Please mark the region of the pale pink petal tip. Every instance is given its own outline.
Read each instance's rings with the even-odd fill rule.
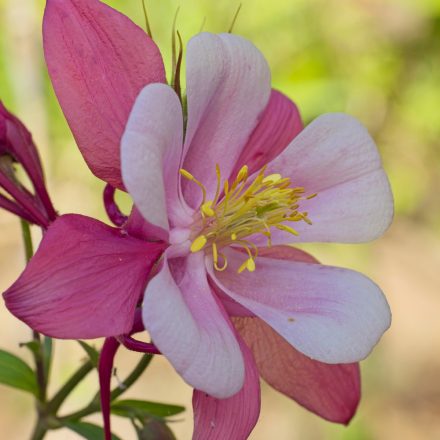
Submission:
[[[346,114],[335,113],[320,116],[305,128],[278,157],[268,164],[268,172],[281,174],[292,179],[293,185],[304,187],[307,194],[317,193],[317,196],[302,203],[300,208],[308,212],[308,216],[312,222],[311,226],[302,222],[295,225],[299,235],[295,241],[304,242],[361,242],[373,240],[383,234],[390,224],[393,216],[393,198],[388,179],[383,168],[377,147],[368,132],[358,120]],[[272,242],[284,244],[292,242],[292,238],[282,231],[274,231]]]
[[[227,251],[228,267],[224,272],[209,271],[211,276],[222,291],[270,325],[293,346],[308,357],[327,363],[346,363],[355,362],[365,358],[371,351],[390,324],[391,316],[389,307],[383,294],[376,284],[359,273],[349,270],[315,264],[285,261],[262,257],[257,258],[258,269],[252,273],[246,271],[237,276],[237,269],[243,261],[243,253]]]
[[[271,90],[270,83],[270,70],[261,52],[251,43],[238,35],[201,33],[192,38],[188,43],[186,76],[187,84],[188,120],[186,134],[184,168],[191,173],[204,184],[207,190],[208,198],[213,198],[216,186],[215,165],[219,165],[223,177],[228,178],[234,167],[241,152],[249,138],[268,102]],[[190,206],[195,207],[201,198],[200,191],[195,192],[192,182],[183,182],[184,195]]]
[[[178,182],[180,159],[182,151],[183,133],[183,122],[181,102],[172,88],[163,84],[150,84],[143,89],[137,98],[129,117],[121,143],[121,153],[122,173],[124,184],[135,202],[137,208],[149,223],[165,230],[169,229],[170,221],[181,222],[185,215],[180,199],[178,189]]]

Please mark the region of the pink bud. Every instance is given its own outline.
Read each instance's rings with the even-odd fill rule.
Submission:
[[[8,111],[0,100],[0,186],[8,195],[0,195],[0,206],[28,221],[46,228],[57,216],[45,186],[43,172],[39,156],[31,135],[21,121]],[[32,184],[34,192],[30,192],[18,179],[15,172],[14,163],[20,163]]]

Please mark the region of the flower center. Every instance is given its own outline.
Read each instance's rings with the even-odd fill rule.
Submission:
[[[289,178],[284,178],[279,174],[265,175],[266,165],[261,169],[253,180],[249,179],[248,170],[246,164],[241,168],[231,185],[227,179],[223,185],[219,166],[216,164],[217,186],[213,200],[207,200],[207,194],[205,186],[186,170],[180,169],[181,175],[199,186],[203,194],[202,202],[198,208],[199,212],[192,227],[192,237],[191,252],[197,252],[203,249],[211,248],[215,269],[221,271],[227,268],[227,260],[221,249],[229,245],[243,248],[249,256],[238,269],[238,274],[245,270],[252,272],[256,269],[255,260],[258,255],[258,247],[251,241],[254,234],[263,234],[267,240],[267,245],[271,247],[271,229],[275,228],[297,236],[298,232],[291,226],[292,223],[302,221],[311,224],[306,212],[299,212],[299,204],[301,200],[310,199],[318,194],[304,195],[305,191],[304,187],[293,187]]]

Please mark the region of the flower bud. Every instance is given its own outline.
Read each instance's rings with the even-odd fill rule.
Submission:
[[[40,159],[31,135],[22,122],[8,111],[0,100],[0,187],[4,190],[0,195],[0,207],[13,213],[30,222],[46,228],[57,216],[45,186],[44,177]],[[21,166],[32,184],[33,192],[29,191],[20,180],[16,172],[16,163]]]

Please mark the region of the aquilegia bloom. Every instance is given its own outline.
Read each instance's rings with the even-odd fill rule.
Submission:
[[[155,344],[187,382],[194,387],[195,438],[245,439],[259,416],[259,372],[271,385],[327,419],[345,423],[352,417],[359,397],[358,361],[366,357],[390,323],[390,310],[380,289],[363,275],[349,270],[319,265],[309,255],[284,245],[312,241],[363,242],[381,236],[392,218],[392,195],[374,143],[360,123],[343,113],[320,116],[303,130],[296,107],[288,98],[270,88],[270,72],[262,54],[250,43],[237,35],[200,33],[187,46],[186,75],[187,115],[173,89],[166,85],[163,64],[157,46],[123,15],[96,1],[47,0],[44,29],[46,58],[54,87],[79,146],[93,172],[114,186],[127,189],[136,204],[127,222],[120,228],[112,228],[88,217],[73,215],[61,216],[49,228],[37,252],[17,282],[4,294],[9,310],[41,333],[63,338],[87,338],[122,335],[131,331],[137,306],[141,303],[144,324]]]
[[[172,88],[162,84],[153,84],[144,88],[134,104],[121,145],[123,181],[141,214],[151,227],[149,233],[169,243],[159,270],[147,286],[143,303],[144,323],[156,345],[187,382],[215,397],[224,398],[235,394],[243,385],[245,363],[235,334],[227,315],[257,316],[268,324],[294,347],[311,358],[328,363],[347,363],[364,359],[389,325],[389,308],[379,288],[362,275],[352,271],[312,264],[285,261],[258,255],[260,247],[304,241],[360,241],[372,239],[383,232],[391,217],[391,196],[375,145],[364,128],[351,117],[341,114],[324,115],[315,120],[275,157],[258,143],[258,160],[251,149],[256,145],[245,146],[270,98],[270,75],[266,62],[254,46],[238,36],[204,34],[192,38],[187,48],[187,93],[188,119],[184,141],[181,103]]]

